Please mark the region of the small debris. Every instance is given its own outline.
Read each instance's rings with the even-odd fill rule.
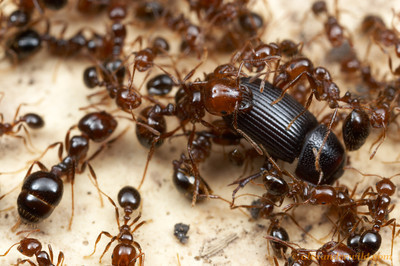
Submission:
[[[220,238],[218,238],[211,241],[205,244],[202,249],[198,258],[202,258],[205,259],[209,258],[213,256],[224,249],[226,247],[232,242],[238,238],[238,236],[236,233],[232,233]]]
[[[186,244],[189,238],[187,235],[188,230],[189,232],[190,226],[182,223],[176,223],[174,227],[174,235],[182,244]]]

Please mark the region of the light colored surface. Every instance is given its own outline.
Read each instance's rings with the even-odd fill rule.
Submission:
[[[267,260],[267,241],[263,238],[269,225],[267,221],[252,221],[238,210],[231,211],[227,204],[217,201],[210,201],[191,207],[189,202],[178,193],[172,183],[172,162],[185,148],[185,141],[181,138],[176,138],[159,149],[151,162],[146,181],[141,191],[143,202],[142,219],[149,221],[135,233],[135,238],[141,245],[146,256],[146,265],[178,265],[177,253],[182,265],[263,265],[272,263]],[[31,132],[33,142],[40,151],[52,143],[63,140],[68,128],[77,122],[86,113],[78,109],[89,104],[86,96],[93,92],[86,89],[82,81],[83,69],[91,64],[87,61],[75,59],[66,60],[50,58],[46,52],[42,52],[22,64],[13,66],[1,61],[0,90],[6,92],[0,107],[6,121],[10,121],[19,103],[37,103],[21,108],[21,114],[32,110],[43,116],[47,124],[43,129]],[[45,244],[51,244],[55,252],[62,250],[65,255],[65,265],[96,265],[107,242],[104,238],[99,244],[97,252],[88,260],[82,257],[91,253],[97,235],[104,230],[114,235],[118,233],[112,206],[105,200],[105,206],[101,209],[96,190],[85,173],[76,177],[75,188],[75,215],[71,232],[67,230],[71,210],[70,185],[66,183],[63,199],[50,218],[38,225],[41,232],[33,235]],[[126,185],[138,186],[148,152],[137,143],[133,125],[119,119],[118,133],[129,125],[129,130],[125,135],[93,161],[93,166],[98,176],[100,187],[115,200],[119,189]],[[309,38],[321,30],[323,24],[310,15],[305,24],[300,23],[304,13],[311,5],[311,1],[287,1],[268,1],[269,9],[274,12],[262,41],[268,42],[291,37],[296,41],[302,36]],[[399,164],[384,164],[385,161],[393,161],[399,154],[398,132],[393,126],[388,138],[372,161],[368,161],[370,144],[380,133],[375,130],[366,145],[359,152],[350,153],[352,165],[365,172],[388,176],[400,172]],[[199,168],[204,177],[217,194],[229,198],[233,187],[226,187],[241,174],[244,170],[228,163],[221,148],[214,146],[213,156]],[[392,19],[391,7],[400,12],[399,1],[372,1],[359,1],[339,1],[340,8],[346,10],[341,13],[341,21],[354,32],[360,20],[371,8],[378,14],[383,15],[388,25]],[[19,140],[5,136],[0,139],[0,152],[1,172],[13,171],[24,166],[27,161],[35,158],[38,154],[30,154]],[[13,206],[13,210],[0,213],[0,253],[22,238],[9,231],[17,218],[15,204],[19,189],[0,201],[2,209]],[[304,207],[296,210],[296,218],[302,227],[314,226],[310,233],[316,236],[327,235],[332,226],[324,217],[325,207]],[[208,258],[196,259],[208,243],[216,239],[223,239],[233,234],[238,236],[220,252]],[[321,245],[314,243],[308,238],[303,239],[298,229],[289,221],[285,221],[284,226],[288,229],[292,241],[308,248],[317,248]],[[21,182],[27,170],[17,174],[0,176],[0,193],[5,193]],[[173,235],[174,224],[181,222],[190,224],[189,242],[182,246]],[[324,65],[320,51],[328,50],[329,46],[322,36],[321,41],[314,42],[312,51],[306,49],[304,53],[320,64]],[[340,182],[351,187],[357,181],[363,180],[362,176],[347,170]],[[384,242],[381,255],[390,252],[390,229],[385,227],[382,231]],[[0,259],[2,265],[16,262],[17,258],[25,258],[14,248],[7,257]],[[48,153],[42,162],[49,167],[57,162],[56,150]],[[211,54],[207,71],[225,60]],[[375,183],[377,178],[367,178],[359,185],[358,192]],[[394,242],[394,265],[399,264],[399,239]],[[375,46],[372,55],[380,57],[387,73],[386,60]],[[103,265],[111,263],[111,250],[104,256]],[[337,65],[330,69],[334,77],[339,76]],[[367,39],[360,39],[356,33],[356,45],[366,43]],[[391,217],[399,217],[398,207],[391,213]],[[74,12],[70,21],[79,21],[79,16]],[[115,110],[115,103],[110,103],[106,110]],[[340,90],[345,91],[351,85],[343,85]],[[251,199],[243,199],[243,204],[248,204]],[[262,7],[261,12],[269,14],[266,8]],[[196,76],[201,77],[203,71],[198,71]],[[71,28],[80,26],[71,23]],[[398,177],[394,183],[400,185]],[[258,168],[255,162],[253,172]],[[254,188],[259,195],[261,190]],[[137,77],[138,85],[142,79]],[[397,197],[392,203],[399,202]]]

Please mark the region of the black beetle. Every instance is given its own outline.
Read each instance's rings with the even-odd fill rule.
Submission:
[[[298,162],[295,172],[298,177],[303,180],[315,185],[320,184],[331,184],[341,176],[344,172],[343,167],[346,160],[345,149],[333,132],[330,132],[320,154],[319,163],[323,175],[320,181],[320,172],[316,170],[316,154],[321,148],[325,137],[328,132],[328,128],[324,124],[319,124],[314,115],[308,111],[305,111],[303,106],[287,93],[278,103],[272,105],[271,103],[281,96],[282,90],[266,82],[263,92],[260,92],[261,79],[240,78],[240,86],[246,87],[253,93],[252,108],[246,111],[240,111],[223,117],[226,121],[247,135],[253,141],[264,148],[273,158],[292,163],[298,157]],[[302,112],[305,112],[296,119],[288,129],[289,124]]]

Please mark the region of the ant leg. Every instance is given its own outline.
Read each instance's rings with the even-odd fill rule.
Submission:
[[[129,128],[126,128],[118,135],[114,138],[104,143],[102,143],[100,147],[88,158],[85,162],[89,162],[99,155],[102,151],[105,148],[109,145],[113,143],[120,138],[127,132]],[[85,170],[81,168],[79,171],[79,173],[80,173]],[[85,163],[81,166],[86,166],[86,164]]]
[[[282,210],[283,212],[287,212],[293,208],[293,207],[302,205],[306,205],[308,204],[310,200],[306,200],[306,201],[298,203],[292,203],[285,206]]]
[[[73,126],[71,126],[67,132],[66,137],[65,135],[65,139],[64,141],[66,149],[70,148],[69,147],[70,141],[70,132],[74,129],[78,127],[75,125]],[[58,153],[60,161],[62,161],[62,151],[61,149],[61,153],[59,149],[59,155]]]
[[[133,233],[144,224],[147,222],[145,221],[140,222],[138,225],[136,225],[134,229],[131,230],[131,233]],[[132,224],[134,224],[133,222]]]
[[[134,241],[133,244],[133,246],[139,250],[139,254],[131,261],[134,262],[139,258],[139,266],[140,266],[144,265],[144,261],[145,253],[143,253],[140,245],[138,242]]]
[[[33,166],[36,165],[38,165],[41,170],[47,172],[48,172],[48,170],[44,164],[43,164],[39,161],[34,161],[28,170],[26,175],[24,179],[25,179],[31,174]]]
[[[17,117],[19,113],[21,107],[26,105],[27,104],[21,103],[17,108],[13,118],[13,123],[16,123],[20,121],[17,121]]]
[[[89,163],[87,163],[88,165],[89,171],[91,176],[94,181],[94,183],[92,182],[96,188],[98,192],[101,205],[102,208],[104,206],[102,196],[101,197],[102,192],[99,187],[97,177],[93,168]]]
[[[98,189],[104,196],[108,198],[109,202],[114,206],[115,210],[115,216],[118,227],[119,228],[120,228],[119,215],[119,213],[118,208],[113,200],[105,193],[99,188]],[[91,169],[92,168],[90,164],[89,165],[89,169]],[[90,170],[91,174],[95,172]]]
[[[53,252],[53,251],[50,244],[49,243],[48,248],[50,257],[50,261],[53,262],[53,257],[54,259]]]
[[[324,137],[323,141],[320,148],[319,149],[315,159],[315,164],[316,170],[321,172],[320,178],[319,179],[318,183],[319,185],[321,181],[323,176],[323,173],[320,167],[320,162],[319,162],[322,151],[323,148],[326,142],[331,131],[332,126],[336,118],[338,110],[338,108],[335,108],[335,110],[331,118],[330,124],[329,125],[328,130]]]
[[[286,92],[286,91],[290,89],[290,87],[294,86],[303,76],[303,75],[307,75],[308,81],[313,80],[313,78],[309,72],[305,71],[304,71],[297,76],[291,81],[282,88],[282,92],[280,96],[274,101],[270,104],[273,105],[281,101],[284,96]],[[309,82],[313,84],[310,85],[312,85],[316,84],[313,82]]]
[[[286,129],[287,130],[289,130],[293,123],[301,116],[307,111],[310,106],[311,105],[314,94],[314,92],[311,92],[311,93],[307,100],[304,110],[299,113],[289,124]]]
[[[26,259],[22,260],[18,260],[16,265],[25,264],[23,263],[27,262],[32,266],[36,266],[36,264],[29,259]]]
[[[230,206],[233,206],[235,198],[236,193],[248,183],[251,181],[260,177],[262,177],[266,174],[266,170],[261,169],[260,172],[250,176],[237,180],[230,184],[229,185],[239,184],[238,185],[233,191],[232,194],[232,205]]]
[[[58,145],[59,145],[58,152],[58,157],[60,161],[62,161],[63,147],[64,147],[62,142],[56,142],[48,146],[45,150],[38,158],[34,159],[34,161],[38,161],[42,159],[48,151],[49,150],[57,146]]]
[[[116,215],[116,220],[118,225],[118,229],[119,227],[120,229],[119,216],[118,208],[113,200],[105,193],[98,187],[98,184],[97,187],[98,191],[106,197],[107,197],[110,203],[114,206]],[[88,164],[87,162],[89,169],[90,175],[88,176],[92,176],[93,179],[95,179],[95,174],[93,169],[89,162]],[[95,181],[92,181],[92,179],[90,179],[93,185],[94,184],[96,187]]]
[[[101,237],[103,234],[108,237],[115,240],[116,238],[117,237],[113,237],[109,232],[103,231],[98,235],[98,236],[95,243],[94,250],[90,255],[87,255],[83,257],[86,258],[86,259],[90,257],[95,253],[97,246],[98,242],[100,241]],[[113,241],[112,239],[110,242]]]
[[[192,206],[194,206],[196,202],[200,184],[200,179],[198,170],[197,165],[194,160],[192,152],[192,144],[194,139],[196,127],[194,122],[192,125],[192,130],[190,133],[187,146],[188,155],[193,169],[193,171],[195,178],[195,188],[193,192],[192,202]],[[207,189],[206,192],[207,193],[208,193]]]
[[[139,86],[137,90],[137,91],[141,91],[140,90],[144,85],[151,73],[153,69],[152,67],[148,72],[147,70],[145,77],[144,77],[142,82]]]
[[[234,117],[233,126],[236,131],[246,139],[257,152],[259,155],[263,155],[265,154],[259,145],[249,137],[246,133],[239,129],[237,125],[238,104],[237,102],[235,108],[234,113]]]
[[[152,141],[150,149],[148,153],[146,164],[144,170],[141,181],[138,187],[138,189],[139,191],[144,182],[148,168],[150,161],[154,153],[155,149],[155,144],[160,140],[160,136],[158,136]]]
[[[372,148],[376,143],[377,145],[375,149],[370,156],[370,161],[374,157],[378,149],[382,144],[384,141],[386,137],[386,127],[383,123],[383,131],[380,135],[377,140],[372,143],[370,150],[370,152]]]
[[[72,223],[74,215],[74,189],[75,171],[75,162],[73,165],[72,172],[70,180],[71,180],[71,211],[71,215],[68,227],[69,232],[70,231],[72,226]],[[68,178],[69,180],[69,177]]]
[[[64,261],[64,254],[63,252],[59,252],[57,263],[57,265],[55,266],[58,266],[63,265]]]
[[[99,260],[100,264],[102,259],[102,258],[108,250],[113,242],[118,239],[117,238],[115,235],[113,238],[112,236],[112,238],[105,248]]]
[[[15,132],[11,133],[13,134],[12,136],[14,137],[22,140],[25,146],[29,152],[35,153],[35,149],[36,151],[37,150],[32,143],[31,138],[30,140],[30,135],[28,131],[24,125],[22,124],[20,124]],[[21,129],[21,128],[23,129],[26,135],[26,139],[24,136],[16,135]],[[29,143],[30,147],[28,145]],[[30,149],[33,148],[33,150]]]

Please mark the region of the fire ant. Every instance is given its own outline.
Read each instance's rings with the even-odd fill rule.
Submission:
[[[194,140],[189,137],[190,144],[190,150],[188,147],[188,152],[190,153],[189,158],[182,152],[181,156],[179,160],[174,160],[173,163],[174,172],[173,175],[173,181],[178,190],[182,192],[186,196],[190,199],[192,199],[192,202],[198,200],[198,195],[205,195],[212,194],[212,190],[206,182],[200,175],[198,171],[198,163],[204,162],[206,158],[210,156],[211,148],[211,143],[210,138],[206,135],[199,132]],[[193,134],[190,134],[191,137]],[[195,173],[197,173],[197,177]]]
[[[395,28],[391,29],[388,28],[380,17],[375,15],[368,15],[364,17],[361,25],[361,29],[364,34],[368,34],[374,43],[375,43],[386,53],[382,46],[390,47],[388,46],[394,46],[396,56],[400,59],[400,38],[398,37],[399,33]],[[367,51],[368,54],[370,46],[369,44]],[[393,20],[392,23],[393,25]]]
[[[357,250],[366,254],[372,255],[379,250],[381,243],[381,237],[379,233],[381,228],[393,224],[391,252],[393,252],[393,241],[395,234],[396,222],[396,218],[393,218],[387,221],[388,214],[394,209],[394,205],[390,205],[391,199],[396,190],[396,186],[390,179],[400,174],[396,174],[388,178],[385,178],[378,175],[370,174],[365,174],[354,168],[350,167],[348,169],[354,170],[365,177],[375,176],[381,178],[381,180],[375,184],[376,192],[374,192],[372,186],[368,187],[363,193],[360,200],[356,201],[357,205],[361,206],[363,205],[367,205],[369,210],[368,213],[371,217],[371,222],[364,216],[364,220],[373,224],[372,229],[364,231],[360,236]],[[369,199],[364,197],[369,196]]]
[[[117,240],[119,244],[114,249],[112,255],[112,265],[134,265],[137,261],[139,266],[144,265],[144,254],[139,243],[135,241],[132,234],[143,225],[145,221],[139,222],[132,230],[131,227],[141,219],[141,212],[129,223],[132,214],[141,204],[141,197],[139,191],[133,187],[127,186],[121,189],[118,194],[118,203],[123,209],[124,213],[123,220],[124,218],[124,223],[121,227],[119,219],[119,211],[114,201],[102,191],[100,192],[107,197],[115,209],[116,219],[119,231],[119,235],[113,236],[105,231],[101,232],[98,236],[95,243],[94,250],[91,254],[84,257],[87,258],[93,255],[96,251],[97,245],[103,234],[111,239],[105,248],[98,262],[101,263],[102,258],[108,250],[113,242]]]
[[[34,238],[29,238],[27,236],[19,242],[12,245],[4,254],[0,255],[0,257],[6,256],[14,246],[18,245],[17,250],[25,256],[30,257],[35,256],[37,262],[39,266],[54,265],[53,255],[53,251],[50,244],[48,246],[49,253],[48,253],[42,249],[42,245],[40,241]],[[60,251],[58,255],[56,266],[63,265],[64,261],[64,254]],[[17,265],[27,262],[31,265],[36,265],[32,260],[28,259],[18,260]],[[19,234],[24,231],[17,233]]]
[[[3,114],[0,114],[0,136],[6,135],[21,139],[29,150],[27,143],[31,144],[29,133],[25,126],[25,123],[29,128],[36,129],[41,129],[44,125],[44,120],[38,115],[34,113],[28,113],[17,119],[20,109],[23,104],[20,104],[17,109],[13,119],[13,123],[3,123]],[[27,140],[22,136],[16,134],[23,128],[27,136]],[[0,92],[0,101],[4,94]]]
[[[78,125],[70,128],[66,135],[65,142],[65,146],[67,150],[67,156],[62,159],[63,147],[63,142],[57,142],[49,146],[40,158],[44,155],[48,149],[52,148],[59,145],[58,154],[60,163],[53,165],[50,171],[40,161],[35,161],[28,170],[23,183],[22,188],[17,201],[18,211],[20,218],[13,228],[14,231],[19,225],[21,220],[28,223],[37,223],[50,216],[54,209],[60,203],[63,193],[63,182],[61,177],[66,176],[68,182],[71,182],[72,204],[72,212],[69,224],[69,229],[71,229],[74,212],[74,196],[73,188],[75,177],[75,173],[82,173],[91,160],[97,156],[107,145],[115,141],[120,135],[104,144],[86,160],[86,156],[89,148],[89,141],[102,142],[106,140],[115,130],[117,123],[113,116],[103,111],[86,114],[79,122]],[[82,135],[77,135],[70,138],[70,131],[76,127],[80,129]],[[42,170],[31,173],[32,169],[36,163]]]
[[[322,14],[326,15],[326,20],[324,26],[325,33],[329,41],[333,47],[339,47],[343,45],[347,41],[351,46],[352,42],[351,39],[346,37],[344,31],[345,33],[345,28],[341,25],[338,20],[339,16],[338,4],[338,0],[335,0],[335,16],[329,14],[325,1],[317,1],[313,4],[311,9],[315,16],[319,16]],[[319,34],[315,37],[317,37],[321,34]]]
[[[205,44],[206,38],[204,30],[200,27],[191,22],[191,21],[182,14],[175,16],[168,11],[165,16],[166,25],[173,31],[178,32],[182,37],[180,49],[185,55],[191,52],[196,52],[199,57],[206,49]]]

